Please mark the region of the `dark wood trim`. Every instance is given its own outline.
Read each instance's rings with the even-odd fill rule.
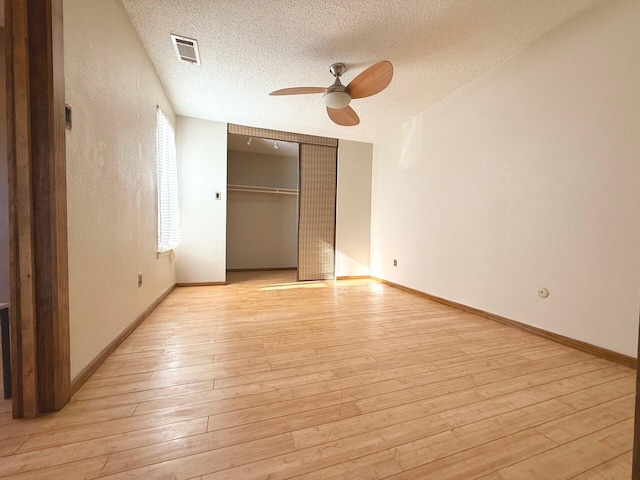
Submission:
[[[68,300],[66,190],[66,161],[64,115],[64,76],[62,0],[6,0],[5,5],[5,18],[7,25],[7,98],[9,187],[10,195],[10,254],[12,295],[11,304],[13,407],[13,417],[31,417],[61,409],[70,399],[70,370]]]
[[[26,0],[6,0],[5,5],[7,68],[7,150],[9,191],[11,308],[10,312],[12,371],[12,405],[14,418],[26,416],[32,418],[38,415],[36,363],[36,327],[35,296],[33,223],[31,181],[31,139],[29,97],[29,64],[27,12]]]
[[[177,282],[176,287],[185,287],[204,286],[223,286],[227,284],[227,282],[192,282],[190,283],[178,283]]]
[[[335,281],[346,280],[360,280],[367,279],[371,278],[367,275],[362,275],[360,276],[340,276],[336,277]]]
[[[243,272],[253,272],[276,271],[294,271],[298,268],[294,266],[295,267],[279,267],[257,268],[252,268],[230,269],[225,270],[232,273]]]
[[[153,311],[174,289],[177,285],[173,285],[166,290],[148,307],[119,335],[102,350],[71,382],[71,395],[75,394],[82,386],[104,362],[140,325]]]
[[[407,287],[375,277],[371,277],[372,280],[382,283],[429,300],[433,301],[507,325],[511,326],[553,341],[591,354],[631,368],[636,368],[637,362],[635,358],[628,356],[584,342],[551,332],[504,317],[472,307],[439,297]]]
[[[38,409],[41,414],[59,410],[70,400],[70,368],[67,230],[64,65],[62,18],[62,0],[42,0],[29,3],[29,49],[32,164],[32,182],[36,277],[36,290],[38,389]]]
[[[54,169],[49,182],[49,188],[55,198],[51,213],[55,224],[53,258],[55,275],[54,297],[56,314],[53,333],[53,357],[59,366],[55,370],[54,393],[50,400],[52,410],[60,410],[71,398],[71,366],[70,347],[68,245],[67,188],[66,116],[64,59],[63,0],[55,0],[52,4],[52,26],[53,106],[53,128],[55,159]]]
[[[636,372],[636,383],[635,406],[634,434],[633,451],[632,476],[632,480],[640,480],[640,367]],[[639,335],[638,346],[638,359],[640,359],[640,337]]]

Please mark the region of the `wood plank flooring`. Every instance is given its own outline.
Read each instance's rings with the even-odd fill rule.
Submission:
[[[128,339],[127,339],[59,413],[30,421],[11,421],[8,401],[0,405],[0,477],[15,479],[273,479],[471,479],[498,480],[531,479],[622,480],[630,479],[635,379],[633,370],[500,324],[368,280],[296,283],[291,272],[230,273],[228,286],[177,288]]]

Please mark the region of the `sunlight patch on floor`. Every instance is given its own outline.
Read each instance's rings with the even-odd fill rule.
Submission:
[[[260,291],[285,290],[293,289],[326,288],[326,284],[322,283],[314,282],[296,282],[294,283],[278,284],[265,286],[260,288]]]

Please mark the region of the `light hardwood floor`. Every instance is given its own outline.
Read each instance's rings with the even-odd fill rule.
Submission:
[[[635,371],[497,323],[432,302],[391,287],[363,280],[296,284],[291,273],[231,274],[229,286],[177,288],[104,364],[61,413],[30,421],[12,421],[4,403],[0,409],[0,476],[19,479],[264,479],[482,479],[487,480],[546,479],[630,479]]]

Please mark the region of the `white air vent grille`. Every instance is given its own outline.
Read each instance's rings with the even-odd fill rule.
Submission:
[[[192,64],[200,65],[200,57],[197,42],[196,40],[171,34],[171,37],[178,60],[184,62]]]

